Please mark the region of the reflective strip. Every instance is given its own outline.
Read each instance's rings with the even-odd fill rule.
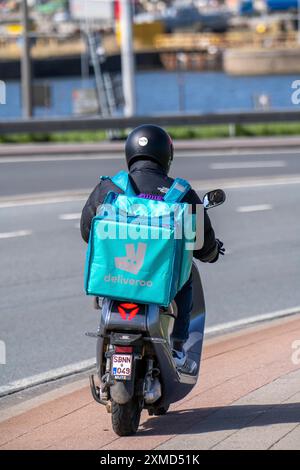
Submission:
[[[175,189],[182,193],[186,190],[186,187],[185,187],[179,183],[176,183],[174,187],[174,189]]]
[[[176,178],[173,183],[169,190],[165,195],[164,197],[164,201],[176,203],[181,201],[185,195],[191,188],[190,184],[186,181],[185,180],[180,178]]]

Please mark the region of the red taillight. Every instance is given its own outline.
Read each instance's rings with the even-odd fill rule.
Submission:
[[[131,320],[136,316],[139,311],[139,307],[137,304],[129,303],[123,303],[119,305],[118,306],[118,311],[123,320]]]
[[[138,305],[134,303],[122,303],[121,306],[127,309],[133,309],[137,307],[138,307]]]
[[[115,348],[115,352],[118,353],[132,353],[133,351],[133,347],[131,346],[116,346]]]

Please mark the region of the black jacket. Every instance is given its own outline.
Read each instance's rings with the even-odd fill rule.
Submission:
[[[155,162],[147,160],[141,160],[132,164],[130,168],[130,174],[136,189],[139,193],[144,193],[148,194],[161,195],[166,192],[166,188],[170,188],[174,180],[166,174],[162,168]],[[91,222],[96,213],[98,207],[104,200],[108,192],[112,190],[112,183],[108,180],[104,180],[97,185],[90,195],[83,209],[81,219],[81,234],[83,239],[88,243]],[[216,242],[214,231],[206,211],[204,211],[204,244],[202,248],[194,251],[194,257],[204,262],[215,262],[218,258],[218,246]],[[192,188],[182,200],[192,205],[201,204],[201,200]],[[120,189],[114,186],[113,190],[119,193],[123,193]]]

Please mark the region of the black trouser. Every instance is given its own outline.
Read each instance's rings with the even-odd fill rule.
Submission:
[[[177,294],[174,299],[177,305],[178,313],[177,317],[175,321],[172,335],[172,339],[175,341],[184,342],[188,339],[189,335],[190,316],[193,306],[193,280],[191,275],[189,279],[182,288]]]

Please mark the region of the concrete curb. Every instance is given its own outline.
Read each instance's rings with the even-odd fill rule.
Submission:
[[[194,151],[208,152],[228,150],[236,150],[271,149],[273,148],[286,150],[287,148],[294,149],[300,148],[300,137],[264,137],[242,138],[236,138],[181,140],[175,140],[175,149],[185,151]],[[118,142],[110,142],[106,141],[97,143],[70,143],[62,144],[46,143],[42,144],[38,143],[26,144],[1,144],[0,149],[0,157],[18,156],[57,155],[91,154],[100,153],[112,153],[124,151],[124,141]]]
[[[210,343],[230,337],[232,335],[243,335],[255,330],[269,328],[271,322],[271,326],[290,320],[300,315],[300,307],[282,310],[268,314],[254,316],[240,320],[222,324],[206,328],[205,333],[205,339],[206,343]],[[58,381],[65,378],[73,376],[75,380],[78,375],[84,372],[89,372],[95,370],[96,365],[96,361],[92,358],[87,360],[56,369],[24,379],[8,385],[0,387],[0,399],[16,394],[25,390],[31,389],[48,383]]]

